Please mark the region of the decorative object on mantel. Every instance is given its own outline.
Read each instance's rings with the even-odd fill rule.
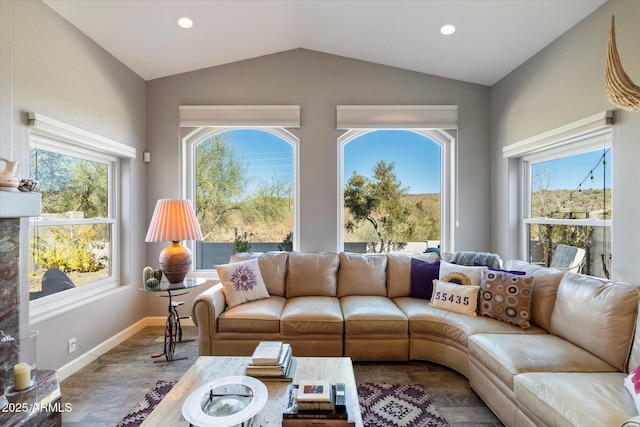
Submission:
[[[22,192],[30,192],[34,191],[37,186],[38,182],[30,179],[22,179],[19,184],[18,186],[18,190]]]
[[[162,271],[170,283],[179,283],[183,281],[191,267],[192,261],[191,250],[178,242],[182,240],[199,240],[203,238],[201,230],[190,200],[182,199],[161,199],[157,202],[145,241],[147,242],[172,241],[172,245],[165,248],[160,254],[159,261]]]
[[[0,190],[7,191],[15,191],[18,187],[20,181],[18,175],[19,165],[19,161],[12,161],[2,157],[0,157],[0,163],[4,163],[4,168],[0,172]]]
[[[611,24],[611,28],[609,32],[608,52],[605,67],[605,92],[607,97],[612,104],[628,111],[640,111],[640,87],[635,84],[629,77],[623,69],[617,49],[615,33],[615,16],[612,14]]]

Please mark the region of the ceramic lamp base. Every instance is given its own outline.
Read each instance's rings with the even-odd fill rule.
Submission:
[[[160,254],[159,261],[161,268],[165,276],[170,283],[182,283],[191,267],[192,261],[192,255],[190,249],[175,241],[171,245],[165,248]]]

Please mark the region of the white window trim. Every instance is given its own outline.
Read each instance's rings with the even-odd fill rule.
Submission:
[[[516,160],[518,164],[520,181],[517,201],[519,208],[518,245],[518,255],[520,259],[528,259],[529,253],[529,224],[548,224],[605,227],[612,227],[612,220],[588,219],[565,219],[531,218],[531,164],[573,155],[612,146],[611,136],[614,117],[613,111],[607,110],[569,124],[503,147],[503,157]]]
[[[300,105],[180,105],[179,110],[179,127],[214,127],[237,128],[300,128]]]
[[[29,302],[29,315],[31,323],[37,323],[56,316],[91,302],[105,297],[111,293],[116,291],[119,286],[120,270],[121,263],[119,257],[121,243],[120,238],[120,223],[122,215],[119,202],[122,194],[122,184],[120,178],[120,159],[136,159],[136,149],[121,143],[59,121],[38,113],[28,113],[30,132],[30,147],[49,149],[68,155],[79,155],[85,158],[110,162],[113,166],[109,170],[112,187],[109,193],[109,218],[90,222],[103,222],[112,223],[112,230],[111,249],[112,255],[110,260],[112,272],[109,278],[81,286],[69,291],[62,292]],[[29,225],[46,225],[52,221],[32,219]]]
[[[456,138],[445,131],[437,129],[433,130],[401,129],[419,134],[441,145],[441,252],[453,252],[457,214],[456,157]],[[351,141],[365,134],[379,130],[390,130],[388,129],[361,129],[357,130],[349,130],[338,138],[338,199],[337,203],[338,209],[338,251],[344,251],[344,146]]]
[[[45,137],[82,148],[94,151],[109,154],[121,158],[136,158],[136,149],[130,146],[121,143],[84,130],[49,117],[42,114],[32,112],[28,114],[29,124],[32,129],[31,132],[36,134],[38,138]]]
[[[259,130],[270,133],[284,140],[292,145],[293,155],[293,192],[294,200],[293,204],[294,212],[293,237],[293,251],[299,250],[299,239],[300,235],[299,230],[300,225],[299,212],[299,139],[289,131],[281,127],[266,128],[258,126],[228,127],[216,127],[210,126],[196,128],[183,137],[181,147],[182,168],[185,172],[181,174],[183,182],[182,189],[182,193],[186,199],[191,200],[195,207],[195,183],[193,179],[194,174],[195,156],[195,148],[198,144],[215,135],[235,130],[246,129]],[[190,276],[194,276],[212,279],[219,278],[215,269],[208,270],[203,269],[197,270],[195,265],[197,257],[193,256]],[[185,242],[193,253],[195,251],[196,241]]]
[[[336,122],[338,130],[391,129],[404,130],[417,129],[427,130],[442,129],[457,129],[458,119],[458,105],[338,105],[336,109]]]
[[[343,185],[344,175],[344,145],[352,139],[369,131],[378,130],[404,130],[416,132],[439,143],[442,147],[441,194],[441,252],[454,252],[455,238],[455,230],[457,226],[457,153],[456,148],[458,121],[458,105],[337,105],[336,110],[336,129],[348,131],[338,138],[338,215],[338,251],[344,247],[343,229],[344,225],[344,190]]]

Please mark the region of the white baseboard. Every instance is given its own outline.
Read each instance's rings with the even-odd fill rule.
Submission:
[[[157,316],[153,317],[148,317],[144,318],[122,331],[86,352],[57,370],[58,381],[62,381],[80,370],[99,357],[134,335],[144,328],[150,326],[164,326],[166,322],[166,317]],[[195,326],[191,318],[186,318],[180,320],[181,326]]]

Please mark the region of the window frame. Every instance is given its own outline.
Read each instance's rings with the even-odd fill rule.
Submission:
[[[441,129],[384,128],[355,129],[348,130],[338,138],[338,226],[338,251],[344,251],[344,147],[351,141],[368,133],[384,130],[406,131],[415,133],[422,136],[439,145],[441,149],[441,187],[440,191],[441,205],[441,227],[440,246],[441,252],[452,252],[454,247],[457,212],[457,204],[456,165],[457,161],[456,150],[456,137]]]
[[[532,225],[567,225],[587,227],[599,227],[608,228],[610,236],[613,225],[612,219],[589,218],[585,219],[561,219],[538,217],[532,217],[532,169],[535,164],[600,150],[612,148],[611,139],[611,128],[604,132],[587,136],[584,140],[578,141],[565,146],[548,149],[537,153],[520,157],[519,164],[522,183],[520,194],[520,202],[523,212],[520,229],[520,253],[523,259],[530,259],[530,229]],[[613,183],[611,183],[611,190],[613,193]]]
[[[272,134],[292,145],[293,176],[293,207],[294,211],[293,220],[293,251],[299,250],[300,226],[299,213],[299,139],[292,133],[283,127],[245,126],[204,126],[193,129],[182,138],[182,148],[181,152],[183,173],[181,173],[183,181],[181,190],[184,197],[192,202],[195,207],[195,163],[196,147],[202,142],[216,135],[235,130],[257,130]],[[196,241],[184,242],[194,254],[190,271],[188,275],[206,278],[218,278],[216,269],[196,269]]]
[[[511,209],[517,207],[518,217],[516,229],[510,229],[515,232],[518,258],[524,260],[530,259],[529,229],[532,224],[574,225],[600,227],[608,227],[612,236],[613,224],[613,219],[602,220],[593,218],[587,219],[565,219],[531,218],[531,170],[532,164],[606,148],[612,148],[612,125],[614,121],[613,111],[607,110],[588,117],[509,145],[503,148],[503,158],[508,159],[510,169],[515,172],[511,186],[517,180],[517,191],[509,193],[509,204]],[[614,177],[612,173],[612,190]]]
[[[110,224],[110,272],[109,277],[92,282],[73,289],[29,301],[29,315],[31,323],[36,323],[74,309],[87,303],[104,298],[121,285],[122,269],[123,263],[121,257],[122,237],[121,233],[122,223],[121,200],[124,188],[123,181],[121,177],[122,161],[136,158],[136,149],[131,147],[37,113],[29,113],[29,148],[42,149],[101,163],[108,164],[108,218],[97,219],[93,218],[78,220],[66,219],[62,220],[30,218],[28,227],[82,224]],[[26,262],[31,262],[28,257]]]

